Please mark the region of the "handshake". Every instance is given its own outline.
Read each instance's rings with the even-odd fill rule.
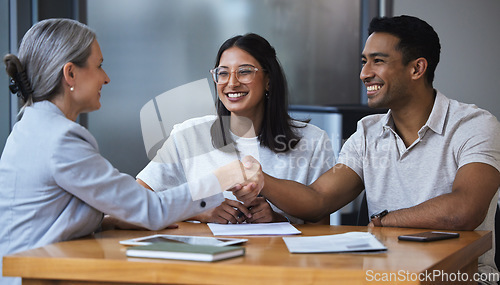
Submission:
[[[251,156],[245,156],[241,161],[236,160],[215,170],[214,173],[218,180],[223,191],[228,190],[233,192],[237,199],[245,204],[250,204],[257,198],[264,185],[264,175],[260,164],[256,159]]]

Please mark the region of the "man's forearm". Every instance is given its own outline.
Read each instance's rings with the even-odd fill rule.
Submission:
[[[454,197],[453,193],[438,196],[416,206],[391,212],[382,219],[382,226],[387,227],[401,227],[424,228],[434,229],[457,230],[474,230],[484,219],[487,213],[487,206],[483,213],[474,214],[462,203],[467,203],[467,201],[458,197]]]
[[[493,200],[500,184],[500,177],[499,173],[496,169],[489,165],[481,163],[470,163],[460,168],[457,172],[452,188],[452,192],[435,197],[415,206],[390,213],[382,219],[382,225],[387,226],[425,228],[460,230],[473,230],[481,224],[485,218],[487,214],[491,204],[497,202]]]
[[[269,200],[280,209],[289,214],[307,221],[317,221],[329,214],[329,211],[325,211],[327,207],[323,204],[325,201],[314,189],[294,181],[278,179],[265,174],[265,180],[264,187],[261,194]]]
[[[361,193],[364,188],[362,181],[356,173],[348,167],[342,164],[338,164],[323,174],[312,184],[308,186],[292,181],[278,179],[265,175],[265,185],[262,194],[276,206],[286,212],[301,219],[312,222],[316,222],[341,208],[356,198]]]

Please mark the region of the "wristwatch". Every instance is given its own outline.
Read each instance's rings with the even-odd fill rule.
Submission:
[[[387,210],[383,210],[383,211],[376,213],[372,215],[371,215],[370,219],[374,226],[382,227],[383,226],[381,222],[382,218],[388,214],[390,212]]]

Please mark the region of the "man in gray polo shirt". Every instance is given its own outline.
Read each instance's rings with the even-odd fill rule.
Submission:
[[[388,114],[367,116],[358,122],[357,130],[344,144],[336,165],[309,186],[266,176],[262,194],[282,210],[305,220],[315,221],[339,209],[354,199],[366,188],[369,214],[374,215],[370,224],[374,226],[405,227],[457,230],[494,229],[494,217],[500,182],[500,125],[496,118],[485,110],[447,98],[433,87],[434,72],[439,61],[440,51],[439,39],[432,27],[418,18],[407,16],[389,18],[378,18],[371,21],[369,35],[362,54],[363,67],[359,76],[367,88],[368,106],[375,108],[390,108]],[[494,262],[494,249],[480,258],[479,272],[498,272]]]

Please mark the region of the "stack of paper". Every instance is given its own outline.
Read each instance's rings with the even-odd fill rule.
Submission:
[[[332,235],[303,237],[283,237],[283,239],[291,253],[316,253],[339,252],[353,252],[376,251],[387,250],[387,248],[374,237],[371,233],[363,232],[348,232],[348,233]]]
[[[222,224],[208,223],[208,225],[215,236],[234,236],[257,235],[289,235],[298,234],[302,233],[289,223],[287,222],[283,222],[279,223],[266,223],[250,224],[246,223],[240,224]]]

